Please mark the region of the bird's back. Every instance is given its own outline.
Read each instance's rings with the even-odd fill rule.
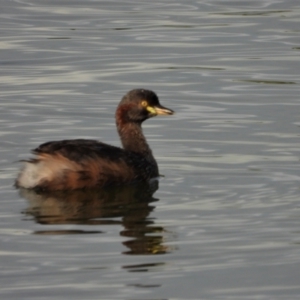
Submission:
[[[33,188],[45,190],[72,190],[77,189],[107,186],[113,184],[118,185],[146,180],[158,176],[157,165],[150,162],[140,154],[127,151],[120,148],[102,143],[95,140],[87,140],[80,139],[76,140],[68,140],[49,142],[41,145],[32,152],[37,156],[30,160],[25,161],[25,165],[16,181],[16,187],[21,186],[25,188]]]

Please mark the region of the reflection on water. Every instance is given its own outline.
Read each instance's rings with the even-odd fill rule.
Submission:
[[[154,180],[149,183],[117,187],[111,187],[100,189],[72,191],[46,192],[37,192],[33,190],[20,189],[20,195],[28,200],[28,208],[23,212],[27,215],[33,216],[37,223],[46,225],[61,224],[104,225],[121,225],[125,228],[120,232],[121,236],[132,238],[122,243],[129,249],[125,254],[164,254],[169,250],[168,247],[163,245],[163,236],[164,228],[159,226],[155,226],[154,220],[149,217],[155,206],[149,204],[158,200],[152,197],[154,193],[158,188],[158,181]],[[33,233],[41,235],[82,234],[102,233],[101,231],[67,230],[38,230]]]

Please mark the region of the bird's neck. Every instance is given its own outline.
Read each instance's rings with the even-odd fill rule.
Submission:
[[[147,142],[142,130],[141,122],[134,122],[128,119],[127,111],[131,109],[130,105],[122,105],[117,108],[116,115],[116,122],[117,128],[124,150],[132,152],[141,154],[149,160],[155,162],[152,152]]]
[[[123,147],[126,151],[129,151],[141,154],[150,158],[153,158],[152,152],[146,140],[141,127],[141,124],[137,123],[129,122],[128,123],[124,123],[118,124],[117,122],[117,127],[118,131]]]

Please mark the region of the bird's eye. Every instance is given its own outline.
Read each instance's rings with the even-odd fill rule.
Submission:
[[[142,101],[141,104],[143,107],[147,107],[148,105],[147,101]]]

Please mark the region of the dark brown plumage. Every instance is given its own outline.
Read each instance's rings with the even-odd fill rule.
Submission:
[[[16,187],[30,188],[44,190],[71,190],[85,188],[101,187],[111,185],[117,185],[145,181],[158,176],[158,167],[151,150],[143,134],[141,126],[142,122],[149,118],[159,114],[164,115],[170,115],[175,112],[160,105],[157,95],[152,91],[141,89],[137,89],[129,92],[125,95],[118,106],[115,114],[117,127],[118,132],[124,149],[93,140],[78,139],[48,142],[41,145],[32,151],[36,156],[35,158],[25,161],[25,166],[21,171],[16,181]]]

